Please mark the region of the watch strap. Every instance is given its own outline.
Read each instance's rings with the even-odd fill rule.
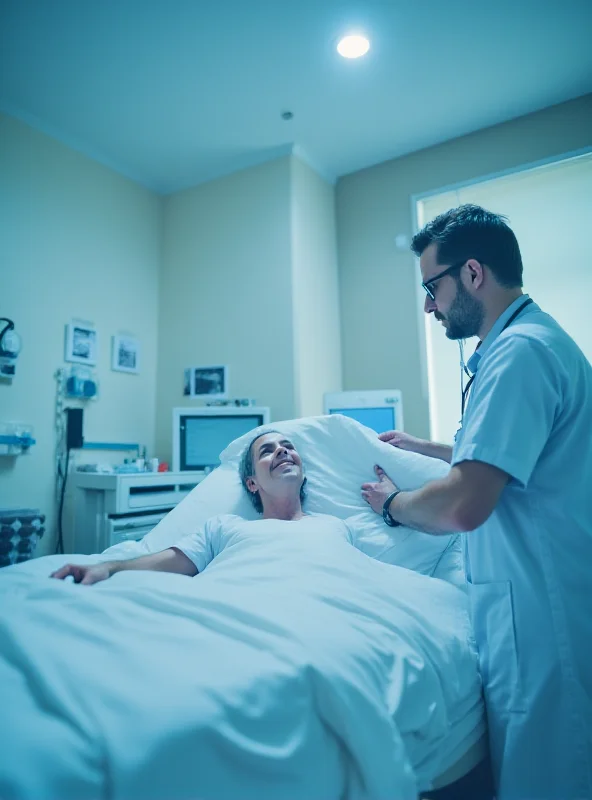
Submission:
[[[390,527],[397,527],[401,525],[401,523],[395,520],[390,513],[389,508],[392,501],[402,490],[394,490],[386,499],[383,505],[383,509],[382,514],[384,522]]]

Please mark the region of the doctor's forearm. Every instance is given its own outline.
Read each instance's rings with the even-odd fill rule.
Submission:
[[[497,467],[484,462],[467,460],[452,466],[446,477],[428,483],[420,489],[412,492],[401,492],[394,497],[389,509],[393,519],[407,526],[432,534],[443,534],[472,531],[482,526],[493,512],[505,487],[510,479],[510,475]]]
[[[429,441],[426,440],[422,445],[422,449],[417,451],[426,456],[450,463],[452,459],[452,448],[451,446]]]
[[[407,492],[403,491],[396,496],[391,503],[389,509],[393,519],[408,527],[435,535],[444,535],[468,529],[462,517],[462,509],[447,479],[431,482],[418,490]]]

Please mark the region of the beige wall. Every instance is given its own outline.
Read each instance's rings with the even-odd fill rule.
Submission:
[[[319,412],[322,392],[340,388],[339,350],[342,346],[343,389],[402,388],[407,430],[428,436],[428,404],[415,267],[410,252],[395,249],[396,234],[412,235],[411,196],[590,145],[592,126],[591,95],[343,178],[336,188],[336,225],[333,189],[297,159],[287,157],[163,199],[20,123],[0,116],[0,220],[3,246],[0,267],[0,315],[14,318],[24,343],[14,384],[0,383],[0,420],[34,424],[38,443],[27,456],[0,459],[0,506],[39,506],[48,516],[48,528],[53,531],[55,369],[63,364],[64,325],[74,316],[94,321],[100,336],[99,364],[100,400],[86,405],[85,436],[88,441],[138,441],[161,458],[170,459],[171,408],[185,403],[182,376],[184,367],[220,362],[230,366],[230,392],[271,406],[273,419]],[[142,345],[142,371],[136,376],[110,371],[110,336],[124,329],[137,335]],[[38,553],[50,552],[54,545],[48,536]],[[339,271],[336,276],[334,240],[337,228]],[[339,283],[340,309],[335,301]]]
[[[592,142],[592,94],[413,154],[342,178],[336,188],[344,385],[346,389],[399,388],[403,390],[406,429],[420,436],[429,436],[429,422],[426,367],[422,339],[423,328],[418,323],[417,273],[412,254],[396,248],[394,239],[399,233],[411,237],[413,230],[411,196],[470,180],[589,146]]]
[[[338,278],[334,188],[299,158],[291,157],[293,302],[294,308],[295,385],[295,417],[323,414],[323,393],[341,389],[342,381]]]
[[[183,369],[191,366],[225,364],[229,366],[230,396],[254,398],[262,405],[271,406],[272,420],[292,417],[295,411],[292,288],[292,266],[290,220],[290,157],[285,157],[165,198],[163,258],[160,287],[160,325],[156,431],[157,450],[160,458],[171,458],[172,407],[198,404],[183,396]]]
[[[322,393],[341,384],[334,190],[301,161],[289,156],[162,199],[23,124],[3,116],[0,129],[0,216],[3,232],[3,260],[0,284],[0,314],[14,318],[24,343],[14,384],[0,383],[0,421],[32,423],[38,443],[27,456],[0,459],[0,505],[40,507],[47,516],[47,532],[55,531],[55,370],[63,365],[64,326],[73,316],[94,322],[99,336],[99,401],[84,404],[86,441],[137,441],[162,459],[171,458],[171,408],[194,402],[183,397],[183,369],[196,364],[228,364],[231,396],[253,397],[271,408],[273,420],[322,411]],[[110,371],[110,337],[124,331],[137,335],[142,345],[139,376]],[[117,460],[113,453],[76,452],[75,460]],[[48,533],[37,554],[53,552],[53,537]]]
[[[2,251],[0,266],[0,315],[13,319],[23,343],[13,384],[0,381],[0,420],[33,424],[37,443],[26,456],[0,457],[0,507],[38,507],[48,516],[46,536],[37,550],[40,555],[53,551],[55,451],[55,370],[63,365],[65,324],[74,316],[95,322],[99,337],[98,375],[100,399],[85,405],[84,437],[89,441],[137,441],[152,450],[154,429],[158,287],[161,228],[161,200],[148,191],[23,124],[0,115],[0,219]],[[142,365],[138,376],[110,370],[110,337],[124,329],[141,339]]]
[[[158,456],[171,459],[172,407],[199,403],[183,396],[183,370],[189,366],[225,364],[229,367],[229,396],[255,398],[259,404],[270,406],[272,420],[322,413],[323,392],[341,386],[341,364],[334,190],[307,165],[293,155],[242,171],[164,199],[164,237],[160,292],[160,329],[156,430]]]

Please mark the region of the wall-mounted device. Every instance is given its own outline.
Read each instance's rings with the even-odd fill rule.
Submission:
[[[64,390],[66,396],[71,398],[86,399],[91,399],[96,398],[98,388],[96,379],[92,371],[88,368],[77,366],[73,366],[65,379]]]
[[[83,408],[66,408],[65,411],[67,415],[66,430],[66,450],[82,448],[84,443],[83,434]]]
[[[14,456],[23,454],[28,452],[30,447],[36,444],[36,440],[33,436],[33,426],[20,423],[0,423],[0,455]]]
[[[12,320],[0,317],[0,377],[10,380],[15,376],[16,361],[21,348],[21,339],[14,329],[14,324]]]
[[[404,431],[402,393],[398,390],[369,390],[367,391],[350,391],[326,393],[324,397],[324,414],[334,414],[338,413],[354,419],[379,433],[394,429]]]
[[[270,409],[266,407],[191,407],[189,408],[173,408],[173,472],[196,471],[207,471],[220,465],[219,455],[233,440],[254,429],[270,422]]]

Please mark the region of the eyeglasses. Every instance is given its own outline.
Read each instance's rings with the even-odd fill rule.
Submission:
[[[449,267],[426,282],[422,282],[422,286],[425,291],[432,301],[435,301],[435,285],[440,279],[449,274],[462,268],[468,259],[466,259],[461,262],[455,264]]]

